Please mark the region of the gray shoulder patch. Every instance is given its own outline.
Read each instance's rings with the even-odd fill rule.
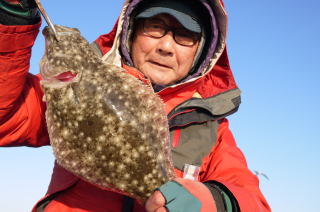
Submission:
[[[224,114],[227,114],[235,109],[239,106],[241,102],[240,95],[240,89],[236,88],[236,89],[229,90],[215,96],[204,99],[198,98],[194,98],[187,101],[183,103],[176,108],[179,110],[189,108],[202,108],[208,110],[206,111],[210,111],[213,116],[220,116]]]
[[[201,166],[203,158],[208,155],[215,144],[217,137],[218,121],[208,121],[208,122],[189,125],[185,127],[180,128],[181,132],[178,146],[172,149],[172,155],[174,166],[178,169],[182,171],[184,170],[184,165],[187,164],[198,166]],[[173,138],[174,128],[171,132],[171,139]]]

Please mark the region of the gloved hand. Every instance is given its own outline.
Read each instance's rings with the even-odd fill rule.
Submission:
[[[210,191],[205,185],[200,182],[193,181],[187,179],[177,178],[173,181],[171,181],[163,185],[150,196],[146,203],[145,207],[148,212],[217,212],[215,202]]]
[[[2,0],[2,1],[12,4],[20,5],[22,7],[26,9],[29,8],[36,8],[37,6],[34,0]]]
[[[40,15],[36,4],[34,0],[0,0],[0,24],[9,25],[28,25],[38,23],[40,20]]]

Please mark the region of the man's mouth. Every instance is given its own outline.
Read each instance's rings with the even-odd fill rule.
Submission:
[[[154,61],[149,61],[150,63],[161,67],[170,69],[173,67],[164,64],[162,63],[161,63]]]

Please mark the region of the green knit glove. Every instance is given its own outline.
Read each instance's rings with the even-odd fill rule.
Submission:
[[[167,208],[169,212],[200,212],[201,210],[201,202],[186,189],[180,184],[174,181],[170,181],[159,188],[159,191],[162,193],[166,200],[166,208]]]

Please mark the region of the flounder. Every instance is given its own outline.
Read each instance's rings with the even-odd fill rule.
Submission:
[[[92,49],[77,29],[55,25],[59,41],[56,40],[49,28],[45,28],[43,32],[46,40],[46,48],[45,53],[40,63],[41,74],[43,78],[41,82],[44,92],[44,100],[47,104],[46,117],[48,130],[54,154],[58,163],[63,167],[81,178],[99,187],[119,192],[135,198],[144,202],[155,189],[175,177],[171,157],[169,142],[168,122],[163,107],[163,103],[150,87],[124,71],[121,67],[104,63],[101,59]]]

